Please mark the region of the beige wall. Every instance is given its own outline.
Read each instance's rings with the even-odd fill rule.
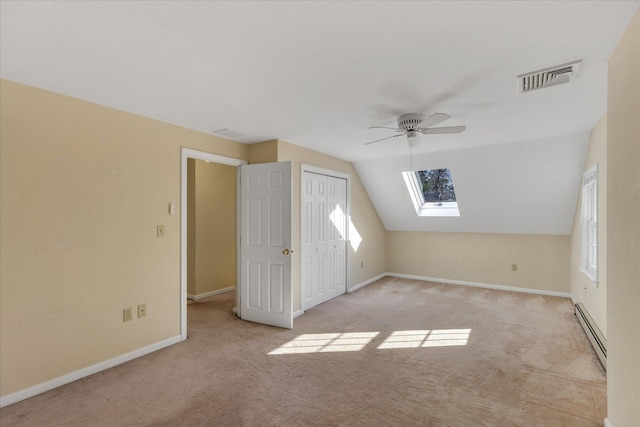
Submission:
[[[1,176],[0,353],[0,395],[4,396],[123,354],[180,335],[180,215],[169,216],[168,203],[174,203],[180,212],[180,151],[183,147],[255,162],[292,160],[294,180],[293,238],[299,243],[300,162],[345,172],[351,174],[351,219],[363,239],[357,251],[350,250],[351,287],[386,271],[385,231],[352,164],[276,140],[249,146],[4,80],[1,81]],[[122,322],[122,308],[147,303],[147,317]],[[299,250],[294,253],[293,271],[294,309],[300,309]],[[156,225],[165,225],[165,238],[156,238]],[[208,212],[218,211],[218,205],[205,207]],[[228,277],[221,286],[229,286],[233,280]],[[187,179],[196,180],[195,172]]]
[[[192,277],[194,284],[187,287],[194,292],[187,291],[196,296],[236,285],[236,262],[237,258],[236,245],[236,181],[237,167],[199,160],[188,159],[194,170],[194,200],[193,207],[194,213],[193,226],[188,228],[188,235],[194,240],[188,243],[193,246],[193,252],[188,254],[188,261],[194,263]]]
[[[248,146],[234,142],[8,81],[2,79],[0,90],[0,232],[1,236],[0,285],[0,392],[3,396],[180,334],[180,215],[169,216],[168,205],[174,202],[179,213],[181,146],[230,157],[248,159]],[[147,317],[123,323],[121,309],[147,303]],[[165,238],[156,238],[156,227],[159,223],[165,225]]]
[[[640,217],[640,11],[637,11],[609,60],[608,77],[608,115],[607,138],[608,187],[607,196],[608,267],[607,278],[608,369],[607,376],[608,417],[612,427],[640,426]]]
[[[349,261],[350,275],[348,287],[354,286],[385,272],[386,268],[385,252],[386,242],[386,235],[385,230],[361,182],[355,169],[351,163],[278,140],[278,161],[292,161],[292,169],[293,192],[292,199],[292,245],[294,250],[292,264],[293,307],[295,311],[301,308],[300,235],[300,197],[301,167],[302,163],[347,173],[351,175],[351,220],[362,240],[356,251],[349,245]]]
[[[431,277],[451,280],[481,283],[567,293],[569,292],[569,261],[570,237],[557,235],[526,235],[502,234],[414,232],[388,231],[387,236],[387,260],[389,271],[395,273]],[[517,271],[512,271],[512,264],[517,264]]]
[[[571,285],[571,294],[574,301],[583,303],[585,307],[604,336],[607,337],[607,325],[606,321],[607,303],[607,204],[607,116],[605,115],[592,130],[584,170],[588,170],[596,164],[598,165],[598,193],[597,197],[598,207],[598,283],[597,288],[581,270],[582,254],[582,226],[581,221],[582,193],[580,193],[575,212],[571,240],[571,265],[570,269]]]
[[[251,144],[249,147],[249,151],[248,160],[249,164],[277,162],[278,156],[278,140],[272,140],[259,143]]]

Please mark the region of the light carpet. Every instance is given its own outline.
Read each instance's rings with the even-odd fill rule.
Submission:
[[[0,423],[4,426],[481,426],[602,426],[607,411],[605,374],[573,312],[569,299],[386,277],[357,291],[317,306],[295,319],[293,331],[242,321],[232,314],[234,292],[220,295],[188,304],[188,328],[189,340],[0,410]]]

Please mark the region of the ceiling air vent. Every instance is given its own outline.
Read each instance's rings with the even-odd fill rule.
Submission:
[[[217,135],[225,138],[232,139],[234,139],[244,135],[243,134],[236,132],[230,130],[226,128],[222,128],[224,129],[219,129],[211,132]]]
[[[581,59],[573,62],[532,72],[517,76],[518,82],[518,91],[521,93],[528,92],[537,89],[555,85],[572,81],[575,77],[581,63]]]

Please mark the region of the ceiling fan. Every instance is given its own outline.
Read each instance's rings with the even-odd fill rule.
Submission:
[[[435,113],[426,118],[420,113],[410,113],[399,116],[397,122],[398,128],[384,127],[371,127],[368,129],[389,129],[399,133],[395,135],[366,143],[366,145],[381,141],[406,135],[410,147],[419,141],[418,133],[425,134],[453,134],[460,133],[466,130],[466,126],[456,126],[431,128],[431,126],[435,125],[450,118],[449,114],[439,113]]]

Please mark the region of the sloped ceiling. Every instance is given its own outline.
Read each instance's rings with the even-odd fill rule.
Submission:
[[[479,147],[460,150],[418,154],[411,159],[407,156],[356,163],[356,168],[387,230],[404,230],[450,232],[472,232],[538,234],[570,234],[587,147],[588,132],[539,140]],[[418,217],[411,200],[401,173],[409,169],[411,163],[414,170],[450,168],[460,211],[460,217]]]
[[[438,1],[418,2],[386,1],[302,2],[280,1],[182,1],[110,1],[62,2],[0,1],[0,73],[1,77],[208,133],[224,128],[232,132],[232,139],[246,143],[278,139],[354,162],[387,228],[413,230],[569,233],[588,133],[606,111],[606,61],[638,6],[638,1]],[[468,131],[459,135],[428,135],[414,150],[414,155],[429,164],[437,159],[453,168],[462,215],[459,222],[414,217],[391,202],[407,191],[391,175],[406,162],[407,144],[401,137],[364,147],[364,143],[390,135],[386,130],[369,130],[369,126],[394,126],[397,115],[410,112],[451,114],[443,125],[467,125]],[[520,95],[516,90],[516,75],[579,59],[583,61],[576,81]],[[501,180],[514,185],[504,187],[500,203],[492,204],[498,190],[467,176],[481,174],[475,157],[511,166],[501,168]],[[552,161],[555,178],[563,184],[532,192],[536,179],[522,173],[546,167],[544,159]],[[544,206],[552,201],[549,209],[531,210],[529,206]],[[381,186],[380,176],[389,178]],[[527,192],[528,198],[514,195]]]

